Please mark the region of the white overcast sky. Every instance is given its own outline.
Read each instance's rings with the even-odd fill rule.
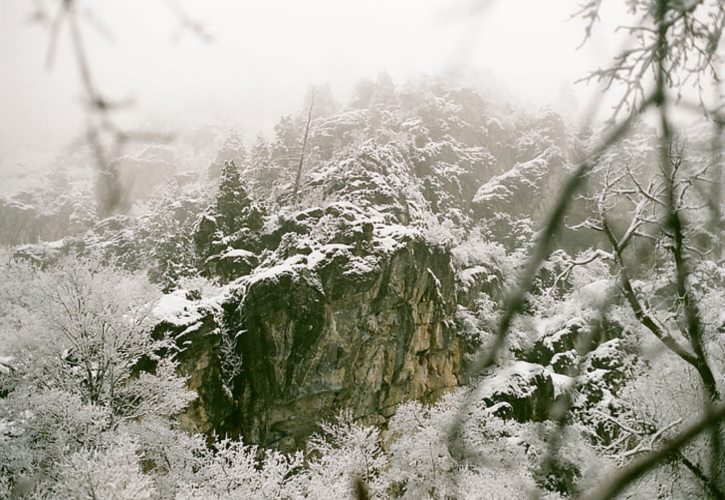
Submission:
[[[419,74],[432,73],[460,64],[491,71],[511,94],[538,105],[554,101],[563,89],[572,88],[582,105],[595,89],[573,83],[590,69],[605,64],[618,48],[612,37],[612,28],[625,20],[623,0],[606,1],[597,36],[577,52],[584,31],[582,21],[568,19],[580,0],[307,0],[188,0],[179,2],[190,16],[204,24],[215,40],[207,45],[187,32],[176,40],[178,22],[166,0],[87,0],[80,5],[87,5],[112,34],[110,41],[89,25],[84,28],[93,70],[102,89],[110,96],[137,100],[129,119],[146,126],[177,128],[207,123],[237,126],[247,133],[268,130],[281,114],[296,111],[307,84],[328,82],[339,101],[346,101],[356,80],[387,70],[398,84]],[[28,22],[34,4],[28,0],[0,0],[0,160],[8,161],[20,153],[54,148],[80,136],[82,129],[81,91],[66,31],[61,32],[56,59],[52,69],[45,68],[49,29]],[[59,2],[45,1],[55,11]]]

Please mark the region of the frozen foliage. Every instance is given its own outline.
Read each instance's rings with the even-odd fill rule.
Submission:
[[[148,475],[143,474],[139,459],[138,446],[130,436],[121,434],[117,438],[119,442],[111,444],[106,450],[84,450],[68,456],[60,474],[58,494],[64,497],[75,498],[104,498],[116,500],[149,500],[157,496],[152,480]]]
[[[258,206],[250,199],[242,183],[239,170],[234,161],[227,161],[223,167],[215,202],[197,220],[193,230],[193,238],[200,271],[207,276],[216,275],[228,281],[222,270],[229,266],[240,266],[248,272],[258,263],[254,253],[260,248],[258,232],[262,225],[262,213]]]
[[[448,433],[463,393],[459,391],[443,398],[441,402],[431,407],[426,407],[414,402],[401,405],[390,423],[386,438],[390,451],[390,466],[387,476],[391,482],[392,493],[403,498],[461,498],[480,495],[483,491],[492,498],[519,498],[528,494],[534,487],[533,478],[523,465],[527,462],[526,453],[527,445],[513,437],[522,431],[515,425],[506,425],[484,407],[476,406],[466,420],[466,425],[462,431],[466,445],[467,454],[463,459],[452,454]]]
[[[289,457],[273,451],[266,452],[263,460],[257,461],[257,448],[245,446],[241,443],[223,439],[216,443],[213,449],[201,451],[198,473],[194,475],[193,480],[180,486],[176,498],[181,499],[208,498],[222,499],[243,498],[298,498],[302,496],[303,478],[293,477],[302,466],[302,454]]]
[[[0,401],[0,420],[8,425],[0,445],[6,488],[38,493],[55,487],[51,480],[60,475],[72,483],[83,479],[64,470],[95,466],[96,460],[121,467],[118,471],[109,471],[108,481],[118,481],[120,498],[130,498],[144,489],[144,481],[133,481],[131,475],[141,467],[136,459],[116,464],[117,458],[134,452],[124,448],[117,449],[105,441],[122,423],[150,418],[170,418],[179,413],[194,396],[185,389],[185,381],[177,373],[171,343],[165,339],[151,336],[153,321],[148,315],[158,294],[145,278],[104,267],[96,261],[66,259],[50,270],[41,270],[17,263],[5,264],[6,280],[1,291],[4,305],[2,313],[3,350],[19,361],[10,375],[15,378]],[[100,488],[94,477],[83,488]]]
[[[502,312],[532,247],[548,236],[538,229],[588,137],[577,135],[551,110],[525,112],[498,106],[480,92],[432,77],[397,87],[386,74],[359,83],[349,108],[338,111],[324,89],[312,116],[298,199],[292,201],[292,180],[300,160],[304,116],[281,117],[270,140],[258,136],[248,152],[234,133],[202,140],[222,147],[202,154],[211,181],[194,185],[178,176],[153,193],[150,185],[135,187],[137,203],[129,213],[97,220],[87,192],[72,205],[51,190],[8,198],[0,204],[0,223],[12,242],[48,241],[14,249],[14,260],[4,263],[0,297],[0,497],[57,498],[347,498],[364,493],[372,498],[565,498],[595,493],[607,473],[658,448],[701,414],[703,388],[716,400],[725,388],[722,229],[705,215],[711,161],[702,147],[668,179],[657,167],[656,136],[642,125],[599,157],[547,259],[543,261],[493,363],[484,373],[468,373],[478,356],[494,348]],[[335,413],[347,394],[366,386],[370,371],[361,372],[344,391],[335,371],[315,361],[347,355],[332,342],[329,354],[314,351],[320,316],[338,336],[345,321],[362,309],[363,342],[348,348],[355,359],[373,339],[395,339],[407,327],[446,326],[437,332],[455,331],[455,339],[408,339],[400,350],[414,359],[409,371],[444,378],[428,361],[434,340],[462,361],[443,392],[419,392],[422,401],[395,399],[395,380],[383,373],[378,391],[401,404],[386,406],[384,416],[349,410],[305,433],[289,454],[242,441],[239,421],[256,416],[223,412],[242,403],[238,388],[255,365],[293,384],[310,371],[315,382],[307,408],[315,419]],[[717,486],[708,465],[714,438],[703,434],[627,491],[632,498],[695,498]],[[217,375],[224,387],[212,396],[231,436],[188,433],[189,414],[178,416],[199,392],[193,411],[203,419],[217,409],[198,403],[211,381],[199,373]],[[278,321],[265,349],[239,346],[250,334],[237,320],[250,312],[252,292],[258,293],[259,321]],[[144,165],[159,165],[168,173],[175,156],[161,146],[125,158],[131,175]],[[669,183],[686,228],[680,242],[671,226],[663,225]],[[412,260],[441,255],[445,273],[428,262],[411,272],[390,263],[407,251]],[[279,426],[301,427],[302,413],[289,412]],[[58,232],[42,226],[43,217],[61,221]],[[370,303],[355,307],[367,289],[377,290]],[[380,302],[400,313],[383,318]],[[290,318],[291,304],[299,305],[302,319]],[[291,397],[279,403],[283,412],[298,402]],[[422,296],[411,302],[403,294],[409,289]],[[191,374],[188,380],[178,375],[182,362]],[[336,309],[342,294],[349,309]]]
[[[312,458],[308,464],[309,483],[306,487],[308,495],[330,500],[340,498],[355,496],[355,484],[358,480],[365,485],[372,496],[377,497],[384,496],[386,484],[383,476],[388,466],[388,459],[383,451],[379,428],[366,427],[354,422],[351,412],[343,412],[335,423],[322,423],[322,434],[313,436],[308,443],[308,450]]]

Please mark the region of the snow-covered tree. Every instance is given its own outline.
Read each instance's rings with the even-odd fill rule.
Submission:
[[[150,500],[158,496],[151,477],[143,473],[138,452],[138,445],[131,436],[119,435],[116,442],[103,449],[84,449],[69,455],[62,466],[56,492],[60,497],[82,499],[102,498],[112,500]]]
[[[92,467],[92,456],[115,456],[105,439],[126,423],[152,418],[170,421],[195,397],[185,387],[185,380],[177,374],[173,343],[165,337],[151,334],[154,321],[150,313],[159,292],[140,274],[133,274],[104,266],[98,260],[66,258],[53,267],[41,269],[14,262],[4,265],[5,279],[0,287],[3,306],[0,316],[0,331],[3,359],[12,359],[12,373],[0,375],[18,377],[6,396],[0,399],[0,454],[6,491],[32,495],[52,490],[62,470],[77,469],[66,460],[73,456]],[[117,479],[133,487],[131,476],[121,479],[125,472],[116,471]],[[69,477],[69,481],[82,480],[77,476]]]
[[[259,499],[274,498],[302,498],[303,494],[301,478],[295,475],[303,464],[301,453],[288,456],[269,450],[264,452],[253,446],[245,446],[242,442],[222,439],[211,448],[203,451],[197,474],[180,488],[176,498],[180,500],[200,498],[232,499],[239,498]],[[265,458],[258,460],[257,453],[263,454]]]
[[[388,464],[388,460],[383,451],[380,430],[375,427],[361,425],[354,421],[351,412],[347,411],[340,414],[336,421],[329,423],[321,423],[322,433],[314,436],[308,442],[309,459],[306,473],[308,480],[306,487],[308,495],[331,500],[343,497],[355,497],[357,487],[364,487],[372,497],[384,496],[385,484],[383,476]]]
[[[182,278],[190,278],[198,273],[193,236],[193,229],[198,217],[208,205],[208,195],[205,188],[193,187],[189,189],[183,189],[174,182],[163,188],[155,198],[144,215],[140,217],[135,231],[138,245],[143,248],[147,262],[149,277],[151,281],[160,285],[164,291],[173,290]]]
[[[253,252],[259,248],[259,231],[263,224],[263,213],[259,206],[250,198],[242,182],[240,173],[234,162],[227,162],[222,172],[215,201],[199,218],[195,224],[193,237],[200,270],[210,276],[220,275],[215,265],[226,258],[225,251],[239,250],[246,252],[242,257],[247,258],[256,258]]]

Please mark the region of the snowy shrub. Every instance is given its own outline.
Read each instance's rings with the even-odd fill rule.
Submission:
[[[471,407],[456,438],[449,434],[454,421],[459,417],[458,413],[465,391],[459,390],[444,397],[436,404],[427,407],[415,402],[405,403],[399,406],[386,434],[386,449],[389,449],[390,463],[386,477],[389,492],[396,498],[433,498],[438,499],[475,497],[485,490],[486,498],[500,499],[525,497],[533,491],[534,482],[526,467],[525,444],[517,441],[518,425],[498,419],[484,406],[476,404]]]
[[[19,484],[26,483],[30,493],[42,483],[57,475],[59,466],[68,454],[85,449],[92,449],[99,443],[103,431],[107,429],[111,420],[110,412],[104,407],[84,402],[79,395],[56,389],[39,390],[23,387],[16,390],[6,398],[0,400],[0,421],[5,423],[0,430],[0,474],[8,483]]]
[[[68,456],[61,470],[57,490],[59,497],[83,500],[101,498],[112,500],[148,500],[155,498],[156,494],[151,478],[142,473],[139,461],[138,444],[127,436],[119,435],[118,441],[101,450],[83,450]]]
[[[227,499],[245,498],[254,499],[277,498],[302,498],[302,482],[294,474],[302,465],[302,455],[299,453],[289,456],[269,450],[263,452],[254,446],[245,446],[242,442],[223,439],[214,444],[213,448],[204,451],[200,468],[192,480],[179,487],[176,498],[180,500],[202,498]],[[265,456],[258,460],[258,453]]]
[[[0,384],[9,392],[0,401],[0,420],[3,432],[0,436],[0,461],[5,489],[40,497],[60,487],[58,495],[85,498],[152,498],[154,489],[151,480],[143,475],[137,451],[141,443],[135,438],[132,444],[118,432],[123,423],[152,418],[166,420],[180,412],[194,396],[185,388],[185,379],[178,375],[171,342],[167,338],[152,338],[150,312],[159,294],[144,277],[104,266],[96,261],[67,258],[54,267],[40,270],[17,262],[6,265],[8,279],[0,287],[0,296],[7,299],[0,311],[0,336],[4,357],[13,359],[12,375],[0,373],[0,377],[21,375],[13,385]]]
[[[308,478],[306,488],[309,496],[330,500],[354,497],[354,481],[362,481],[367,487],[373,497],[383,496],[384,490],[383,473],[387,466],[387,459],[381,447],[380,430],[375,427],[367,427],[354,422],[351,412],[347,411],[340,414],[334,423],[321,423],[322,433],[314,436],[308,442],[309,457],[306,474]]]

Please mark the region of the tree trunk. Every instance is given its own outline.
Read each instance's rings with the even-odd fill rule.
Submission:
[[[306,125],[299,162],[297,168],[292,199],[293,204],[297,203],[298,199],[303,164],[305,156],[308,137],[314,104],[315,94],[315,89],[313,88],[308,112]]]

